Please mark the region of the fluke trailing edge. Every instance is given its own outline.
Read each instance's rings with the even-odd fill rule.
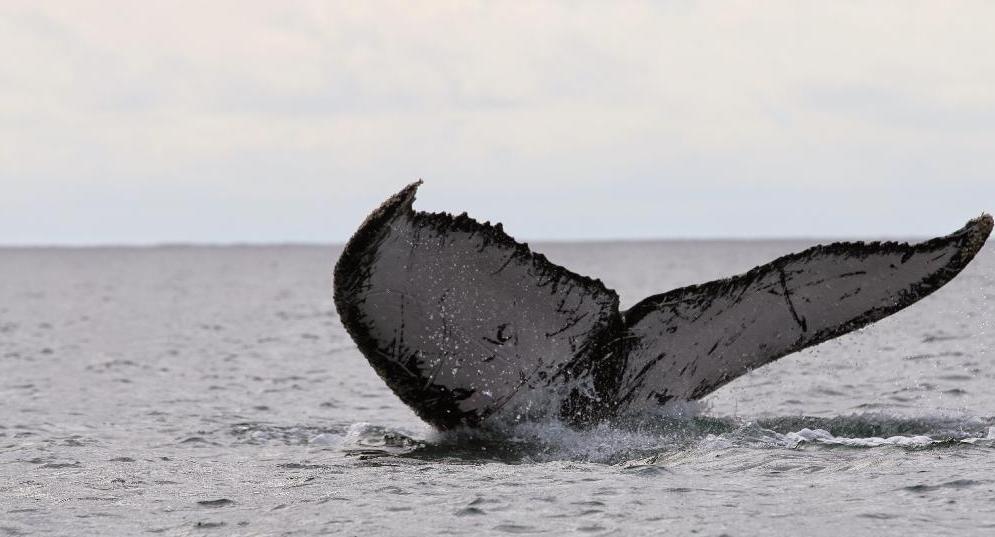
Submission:
[[[343,324],[380,376],[419,416],[436,427],[477,426],[493,421],[532,419],[552,415],[580,424],[652,408],[673,400],[696,400],[751,370],[786,355],[858,329],[909,306],[947,283],[971,261],[992,231],[992,217],[984,214],[950,235],[913,245],[890,242],[824,244],[777,259],[744,274],[649,297],[620,313],[618,295],[600,282],[553,264],[503,232],[501,225],[482,224],[465,215],[415,212],[412,207],[420,181],[404,188],[371,214],[347,244],[334,271],[334,300]]]

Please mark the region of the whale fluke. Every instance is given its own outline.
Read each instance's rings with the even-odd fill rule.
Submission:
[[[949,282],[975,256],[992,230],[992,216],[985,215],[947,236],[912,245],[893,242],[845,242],[822,245],[777,259],[739,276],[678,289],[644,299],[624,313],[626,335],[630,337],[617,399],[631,410],[672,399],[696,400],[755,368],[786,355],[856,330],[909,306]]]
[[[620,313],[618,295],[597,280],[581,276],[555,264],[505,234],[500,224],[479,223],[466,215],[416,212],[412,206],[420,181],[404,188],[372,213],[346,245],[334,271],[334,298],[342,323],[386,384],[424,420],[441,429],[554,415],[579,424],[652,408],[671,400],[697,400],[748,371],[799,350],[858,329],[910,305],[948,282],[974,257],[992,230],[992,217],[984,214],[953,234],[914,245],[890,242],[834,243],[783,257],[738,276],[649,297]]]

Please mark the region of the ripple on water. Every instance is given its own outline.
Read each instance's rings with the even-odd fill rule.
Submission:
[[[948,489],[957,490],[964,489],[990,483],[992,481],[982,481],[970,479],[961,479],[932,485],[922,484],[915,485],[904,487],[902,490],[919,493],[924,493],[938,491]]]

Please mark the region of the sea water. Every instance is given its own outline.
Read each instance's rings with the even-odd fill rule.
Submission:
[[[676,405],[622,426],[597,426],[581,432],[559,423],[529,423],[501,433],[464,431],[442,434],[429,429],[384,386],[344,331],[331,302],[331,271],[340,246],[0,249],[0,535],[441,535],[568,534],[599,535],[995,535],[995,251],[988,245],[964,272],[936,294],[870,327],[778,361],[731,383],[697,404]],[[816,241],[664,241],[533,245],[557,263],[605,282],[620,293],[623,309],[649,294],[742,272]]]

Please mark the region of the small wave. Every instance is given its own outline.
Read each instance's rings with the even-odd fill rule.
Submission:
[[[936,438],[955,439],[984,436],[993,419],[952,414],[944,415],[909,417],[898,417],[883,413],[873,412],[827,418],[800,416],[763,418],[755,420],[762,427],[785,434],[806,429],[822,429],[837,437],[852,437],[856,438],[906,436],[928,436]]]
[[[229,433],[237,439],[238,443],[251,444],[266,444],[270,443],[292,445],[310,445],[315,438],[323,438],[326,445],[337,444],[333,439],[342,438],[344,432],[338,428],[320,427],[305,425],[276,425],[264,423],[254,423],[245,422],[235,424],[230,427]]]
[[[338,447],[348,454],[370,457],[389,455],[400,455],[423,446],[423,442],[419,441],[410,432],[362,422],[351,425],[343,436],[337,438],[327,439],[316,437],[311,440],[311,444],[322,444],[327,445],[338,440]]]
[[[976,445],[980,445],[990,447],[995,447],[995,427],[989,427],[985,438],[973,437],[961,439],[961,442]]]
[[[785,435],[785,439],[797,445],[807,442],[854,447],[877,447],[889,445],[904,447],[924,447],[941,441],[924,435],[908,436],[897,435],[886,438],[876,437],[859,438],[837,437],[822,429],[810,429],[806,428],[796,432],[792,432]]]

